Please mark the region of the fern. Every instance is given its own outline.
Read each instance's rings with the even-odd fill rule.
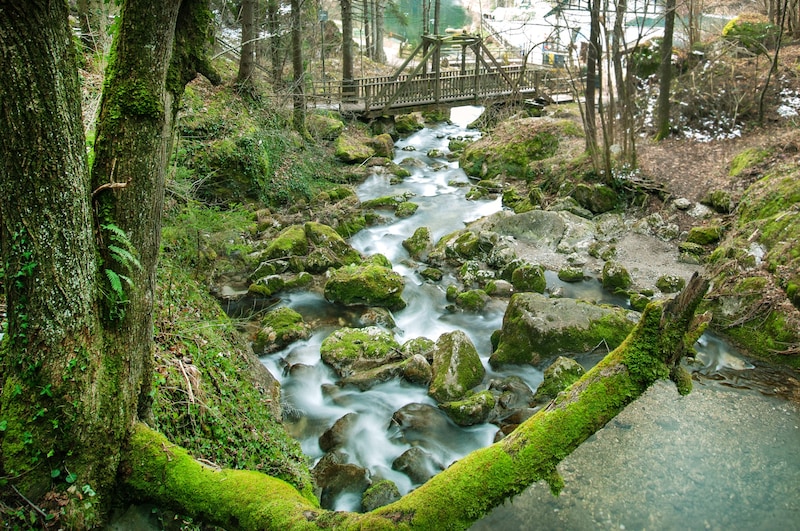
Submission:
[[[109,315],[112,320],[122,320],[125,315],[125,305],[129,303],[126,287],[132,288],[134,284],[133,280],[126,274],[134,270],[140,270],[142,266],[136,255],[136,250],[125,231],[112,223],[101,225],[110,243],[106,247],[109,258],[119,266],[120,272],[107,267],[103,270],[108,281],[108,291],[103,291],[109,303]]]

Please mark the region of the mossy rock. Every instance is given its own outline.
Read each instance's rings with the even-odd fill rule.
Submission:
[[[332,141],[336,139],[344,130],[344,123],[340,120],[326,115],[318,114],[309,114],[306,118],[306,127],[310,134],[316,139]]]
[[[602,272],[602,284],[605,289],[614,293],[627,290],[630,286],[632,282],[630,274],[627,270],[620,262],[613,261],[609,261],[604,264]]]
[[[286,280],[284,284],[284,289],[289,290],[305,288],[309,286],[313,281],[314,277],[308,272],[302,271],[297,274],[297,275]]]
[[[714,190],[701,200],[701,203],[707,205],[717,212],[724,214],[727,214],[732,212],[735,206],[735,204],[729,192],[724,190]]]
[[[443,274],[442,270],[436,268],[428,267],[419,272],[420,276],[427,280],[435,281],[439,281],[443,278]]]
[[[480,240],[479,235],[469,231],[464,231],[454,240],[452,247],[453,251],[461,258],[469,259],[475,257],[481,251],[479,246]]]
[[[709,226],[695,227],[691,228],[687,236],[686,242],[691,243],[703,246],[718,243],[722,236],[722,228],[717,225],[707,225]]]
[[[583,269],[578,267],[563,267],[558,272],[558,277],[561,281],[566,282],[572,283],[576,282],[580,282],[584,280],[584,276]]]
[[[305,231],[302,225],[293,225],[286,228],[277,235],[270,243],[264,253],[266,259],[286,258],[294,256],[305,256],[308,252],[309,248]]]
[[[407,135],[420,130],[424,127],[419,118],[418,115],[412,114],[408,114],[402,115],[395,116],[394,123],[396,132],[401,135]]]
[[[394,142],[391,136],[387,132],[373,137],[367,140],[366,144],[374,150],[376,156],[390,159],[394,158]]]
[[[743,172],[756,166],[766,160],[770,155],[770,151],[768,150],[756,148],[747,148],[735,156],[732,160],[729,166],[729,176],[734,177],[738,176]]]
[[[491,392],[487,390],[475,394],[468,397],[463,400],[444,403],[438,406],[459,426],[470,426],[486,422],[496,403],[495,399]]]
[[[576,187],[572,195],[580,205],[594,214],[600,214],[614,210],[620,202],[620,199],[616,192],[606,185],[601,184],[589,185],[580,182]]]
[[[457,306],[467,311],[474,312],[478,312],[482,310],[489,301],[491,299],[484,290],[477,289],[475,290],[470,290],[465,292],[459,293],[455,300]]]
[[[395,210],[399,204],[406,202],[409,196],[414,194],[402,194],[396,195],[383,196],[361,202],[361,207],[367,209],[390,209]]]
[[[559,356],[553,363],[546,368],[543,374],[543,381],[537,389],[533,400],[539,402],[553,399],[562,391],[571,385],[586,373],[584,369],[578,362],[570,358]]]
[[[452,284],[447,286],[446,291],[446,300],[450,302],[454,302],[459,294],[459,288],[455,285]]]
[[[410,358],[415,355],[421,355],[431,363],[433,359],[433,352],[436,342],[426,337],[418,337],[409,340],[404,343],[401,348],[404,358]]]
[[[433,354],[433,377],[427,393],[440,403],[464,399],[469,390],[481,383],[484,376],[485,370],[476,349],[466,334],[461,329],[441,335],[437,341]]]
[[[362,305],[386,307],[392,310],[398,310],[405,307],[406,303],[402,298],[404,283],[403,277],[389,268],[374,264],[352,265],[333,270],[324,288],[324,295],[327,300],[347,305]]]
[[[344,328],[337,330],[328,336],[322,343],[320,347],[321,360],[332,367],[340,377],[347,377],[356,372],[370,370],[402,359],[400,346],[395,340],[392,334],[378,327]]]
[[[260,278],[248,288],[248,293],[265,297],[268,297],[283,290],[285,286],[285,281],[280,275],[270,275],[269,276]]]
[[[372,484],[369,488],[367,488],[362,496],[361,505],[363,512],[369,512],[383,506],[388,505],[400,499],[401,495],[397,486],[393,481],[385,479]]]
[[[349,238],[367,227],[367,221],[365,216],[360,214],[354,214],[339,222],[335,229],[338,234],[344,238]]]
[[[544,269],[541,265],[525,264],[514,270],[511,276],[511,282],[517,291],[526,292],[532,292],[543,293],[546,288],[546,280],[544,274]]]
[[[370,264],[377,265],[382,267],[391,269],[392,265],[391,261],[384,255],[380,253],[375,254],[371,255],[365,260],[365,263]]]
[[[530,167],[532,162],[548,159],[554,156],[559,148],[562,139],[582,136],[581,130],[569,120],[555,120],[547,118],[527,118],[520,120],[512,120],[500,123],[492,133],[467,146],[459,160],[461,166],[469,176],[492,179],[500,174],[527,180],[534,177]]]
[[[682,291],[686,284],[685,278],[675,275],[662,275],[657,279],[655,284],[658,289],[664,293],[676,293]]]
[[[448,147],[449,151],[453,153],[457,153],[462,151],[473,141],[459,138],[454,138],[449,140]]]
[[[647,295],[640,293],[632,293],[629,298],[629,302],[631,309],[639,312],[643,312],[645,308],[651,299]]]
[[[412,216],[417,210],[419,206],[415,203],[407,201],[400,203],[396,206],[395,213],[399,218],[406,218]]]
[[[403,378],[407,381],[415,385],[428,386],[432,378],[432,368],[429,361],[421,354],[415,354],[400,363]]]
[[[423,257],[432,246],[432,241],[430,229],[423,226],[416,229],[412,236],[402,241],[402,245],[408,252],[411,257],[415,259],[419,259]]]
[[[516,293],[511,299],[503,318],[503,325],[497,341],[497,347],[489,359],[493,367],[509,364],[538,364],[543,360],[562,354],[586,352],[603,343],[612,349],[619,345],[634,326],[634,322],[628,318],[628,312],[620,308],[597,305],[587,301],[564,298],[549,298],[537,293]]]
[[[373,148],[368,145],[361,139],[345,132],[337,137],[334,143],[335,155],[338,159],[344,162],[355,164],[363,162],[376,155]]]
[[[327,272],[328,268],[361,263],[361,255],[354,249],[332,228],[324,224],[313,222],[307,222],[304,226],[305,233],[312,248],[304,261],[305,269],[313,273]]]

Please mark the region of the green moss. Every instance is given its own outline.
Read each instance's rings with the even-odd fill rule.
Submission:
[[[302,225],[292,225],[280,232],[277,237],[272,240],[264,253],[266,258],[270,259],[281,258],[285,258],[293,256],[303,256],[307,254],[309,249],[306,233]]]
[[[559,356],[552,364],[545,369],[543,376],[543,382],[536,391],[535,399],[540,400],[551,399],[555,397],[585,374],[583,367],[575,361],[571,359]]]
[[[467,397],[463,400],[444,403],[438,406],[459,426],[469,426],[484,422],[495,405],[496,401],[490,391],[486,390]]]
[[[412,258],[419,259],[423,254],[432,244],[430,229],[424,226],[416,229],[412,236],[402,242],[403,247],[407,250]]]
[[[686,283],[685,279],[676,275],[661,275],[656,281],[656,287],[664,293],[676,293],[680,291],[685,287]]]
[[[624,291],[630,286],[632,281],[629,273],[620,262],[613,261],[609,261],[604,264],[602,272],[602,284],[604,288],[612,292]]]
[[[334,368],[340,376],[349,376],[354,371],[371,369],[399,359],[400,346],[394,339],[393,334],[373,326],[364,328],[342,328],[329,335],[322,343],[320,347],[320,354],[323,361]]]
[[[307,338],[309,334],[309,328],[300,314],[288,307],[281,307],[267,313],[261,321],[261,327],[256,335],[253,347],[256,352],[269,352],[277,350],[295,341]]]
[[[406,201],[398,204],[395,210],[396,215],[401,218],[411,217],[417,210],[419,206],[415,203]]]
[[[544,274],[544,268],[540,265],[524,264],[513,271],[511,278],[511,282],[517,291],[543,293],[546,287],[546,280]]]
[[[770,152],[767,150],[756,148],[747,148],[735,156],[731,162],[729,168],[729,176],[734,177],[738,176],[744,171],[758,165],[770,156]]]
[[[564,267],[558,271],[558,278],[565,282],[578,282],[583,281],[584,277],[583,269],[578,267]]]
[[[463,331],[458,330],[441,335],[437,341],[433,358],[433,377],[428,390],[429,395],[440,402],[446,402],[463,399],[469,390],[481,383],[485,370],[475,347]]]
[[[456,305],[465,310],[473,312],[477,312],[483,309],[488,302],[489,298],[485,291],[478,289],[474,290],[471,290],[464,292],[458,294],[455,300]]]
[[[402,293],[404,286],[403,278],[397,273],[386,267],[373,264],[367,264],[359,266],[347,266],[334,270],[325,285],[324,292],[326,299],[348,305],[360,304],[386,307],[393,310],[398,310],[404,308],[406,304],[402,297]]]
[[[418,120],[416,116],[412,114],[405,115],[399,115],[394,118],[394,123],[396,132],[401,135],[407,135],[422,129],[423,125]]]
[[[359,138],[349,135],[346,131],[338,136],[334,142],[335,156],[342,161],[349,163],[362,163],[375,155],[374,149],[364,143]]]

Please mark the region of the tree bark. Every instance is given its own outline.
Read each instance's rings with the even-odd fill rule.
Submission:
[[[280,16],[279,14],[280,4],[279,0],[268,0],[267,5],[267,24],[269,35],[269,52],[272,71],[272,81],[274,86],[280,86],[282,81],[283,67],[283,63],[281,51],[281,39]]]
[[[249,94],[253,88],[253,76],[255,69],[255,64],[256,42],[258,36],[258,32],[256,22],[256,14],[257,0],[243,0],[241,10],[241,24],[242,28],[240,57],[239,66],[237,77],[237,84]]]
[[[600,0],[591,0],[590,8],[591,12],[590,33],[587,55],[586,74],[584,126],[586,137],[586,147],[592,158],[595,168],[599,169],[596,114],[595,109],[595,103],[597,99],[597,87],[600,78],[597,71],[600,54]]]
[[[672,53],[676,4],[675,0],[666,0],[665,11],[665,20],[664,37],[661,44],[661,63],[659,71],[659,92],[657,100],[656,119],[656,132],[655,139],[660,140],[669,136],[670,130],[670,94],[672,78]]]
[[[305,80],[305,72],[303,67],[302,44],[302,34],[300,0],[291,0],[291,14],[292,26],[291,30],[292,52],[293,80],[292,100],[293,102],[293,123],[294,129],[304,137],[309,137],[306,127],[305,122],[306,113],[304,88]]]
[[[342,26],[342,93],[343,99],[354,95],[354,87],[353,83],[354,75],[353,36],[353,23],[352,0],[341,0]]]
[[[627,339],[590,371],[547,406],[498,443],[470,454],[396,502],[365,514],[322,511],[284,482],[252,472],[210,469],[144,426],[138,426],[127,457],[128,485],[144,499],[173,505],[207,522],[244,529],[467,529],[472,523],[508,498],[521,492],[534,482],[545,479],[556,493],[564,484],[555,467],[559,462],[621,411],[658,379],[673,378],[682,394],[689,392],[692,378],[679,367],[680,360],[703,332],[710,319],[709,315],[695,316],[695,312],[708,287],[708,280],[695,275],[681,294],[671,301],[651,303]]]
[[[375,60],[380,63],[387,63],[387,58],[384,46],[384,27],[385,23],[384,12],[385,7],[383,0],[376,0],[374,10],[375,14],[374,25],[374,32],[375,36],[374,40],[375,52]]]

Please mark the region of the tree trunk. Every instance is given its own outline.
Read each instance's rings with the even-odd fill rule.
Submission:
[[[681,394],[689,393],[692,378],[679,365],[681,359],[703,332],[711,317],[705,314],[695,318],[695,312],[708,286],[708,281],[695,275],[681,294],[671,301],[650,303],[628,338],[590,371],[547,406],[498,443],[470,454],[396,502],[365,514],[322,511],[282,481],[253,472],[212,469],[195,461],[181,448],[171,445],[161,436],[142,425],[137,428],[127,457],[128,485],[144,499],[175,505],[206,522],[248,530],[254,529],[466,529],[477,519],[508,498],[521,492],[534,482],[546,479],[555,493],[564,485],[556,467],[559,462],[639,396],[658,379],[673,378]]]
[[[305,73],[303,65],[302,46],[302,30],[301,21],[300,0],[291,0],[291,14],[292,26],[291,30],[292,50],[293,82],[292,101],[293,99],[293,123],[294,129],[304,137],[308,136],[305,121],[306,112],[305,105],[304,85],[305,81]]]
[[[236,84],[248,93],[252,92],[253,88],[253,77],[255,70],[256,41],[258,37],[258,32],[256,22],[256,9],[258,0],[242,0],[241,15],[241,24],[242,28],[241,41],[241,48],[239,66]]]
[[[204,0],[166,0],[158,3],[130,0],[124,4],[112,61],[107,72],[95,146],[96,157],[91,179],[88,175],[80,109],[81,97],[65,2],[0,0],[0,37],[5,75],[0,83],[3,130],[14,133],[2,135],[2,173],[0,179],[3,257],[15,282],[7,282],[9,337],[3,346],[0,444],[3,476],[18,478],[10,485],[35,502],[49,489],[68,497],[64,528],[87,528],[101,523],[114,494],[121,449],[137,419],[147,417],[153,358],[152,312],[166,164],[178,98],[186,82],[199,70],[215,77],[199,49],[209,41],[205,25],[212,19]]]
[[[279,15],[280,3],[278,0],[268,0],[267,5],[267,26],[269,34],[269,52],[272,71],[272,82],[276,87],[281,85],[283,70],[283,62],[281,56],[280,13]]]
[[[355,89],[354,84],[353,28],[353,23],[352,0],[341,0],[342,28],[342,93],[343,99],[354,96]]]
[[[385,6],[383,0],[376,0],[374,9],[375,13],[374,26],[375,32],[375,36],[374,40],[375,44],[375,60],[380,63],[387,63],[387,58],[384,47],[384,12]]]
[[[584,125],[586,136],[586,147],[592,158],[595,168],[599,168],[596,118],[595,105],[597,98],[597,87],[599,80],[597,70],[600,54],[600,0],[591,0],[591,11],[590,34],[587,53],[585,99],[585,112]]]
[[[670,95],[672,76],[672,55],[675,13],[676,4],[675,0],[666,0],[665,11],[665,20],[664,37],[661,44],[661,63],[659,71],[659,92],[657,100],[656,119],[656,132],[655,139],[660,140],[666,138],[670,132]]]

